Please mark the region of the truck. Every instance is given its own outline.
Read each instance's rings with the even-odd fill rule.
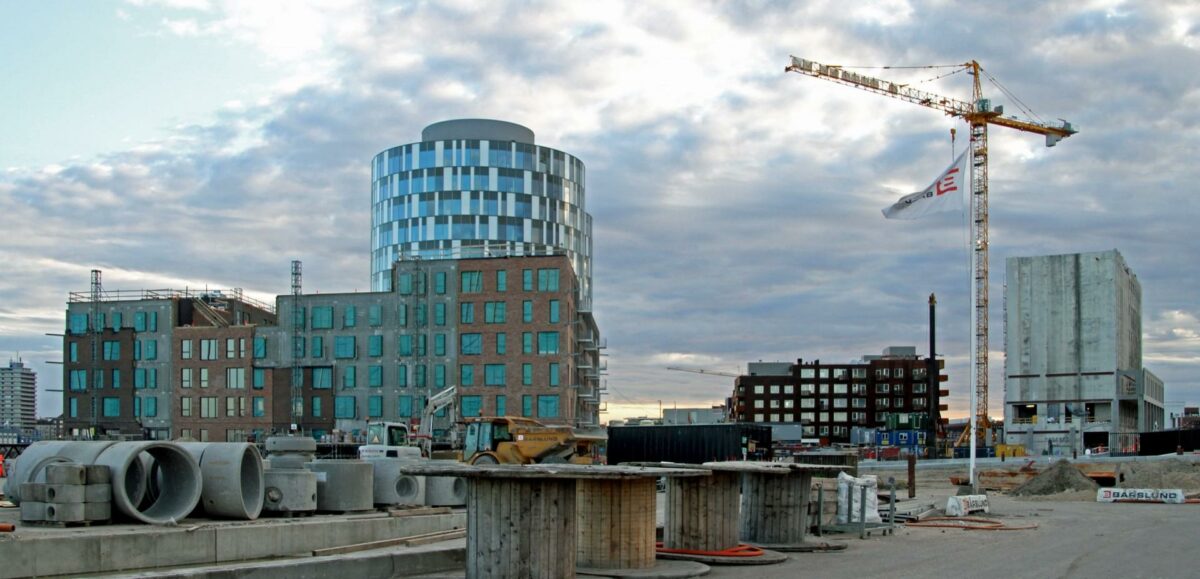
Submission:
[[[554,463],[594,464],[599,462],[598,450],[607,437],[579,433],[568,426],[549,426],[528,418],[505,417],[476,417],[467,419],[461,460],[470,464],[519,464]]]

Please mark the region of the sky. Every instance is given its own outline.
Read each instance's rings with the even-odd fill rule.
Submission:
[[[951,417],[967,413],[970,334],[967,232],[963,214],[946,213],[918,221],[885,221],[879,211],[900,196],[924,188],[965,144],[966,126],[936,111],[784,71],[791,55],[843,66],[904,67],[963,63],[973,59],[1044,120],[1068,119],[1081,132],[1050,149],[1040,136],[995,127],[990,134],[991,249],[991,409],[999,416],[1003,398],[1003,263],[1007,257],[1119,249],[1143,285],[1144,364],[1166,381],[1168,413],[1200,400],[1200,267],[1195,184],[1200,178],[1200,8],[1193,2],[1088,1],[979,3],[889,0],[876,2],[677,1],[596,3],[517,1],[368,2],[364,0],[141,0],[81,2],[0,2],[0,296],[0,362],[20,356],[38,372],[41,388],[61,388],[61,334],[68,293],[88,290],[89,269],[102,269],[105,289],[238,287],[264,299],[288,291],[290,259],[304,260],[306,292],[369,290],[370,159],[385,148],[419,140],[424,125],[457,117],[497,118],[532,128],[538,143],[570,152],[588,165],[588,210],[594,217],[594,311],[607,345],[607,419],[657,413],[659,408],[718,404],[731,392],[732,378],[666,370],[674,366],[737,374],[752,360],[846,362],[900,344],[927,351],[927,296],[938,294],[938,353],[946,358]],[[856,71],[965,100],[972,78],[949,68],[866,68]],[[61,394],[41,392],[38,415],[61,413]],[[984,92],[1012,114],[1019,104],[990,82]]]

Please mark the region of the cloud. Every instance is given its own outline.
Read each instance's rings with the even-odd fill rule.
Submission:
[[[307,290],[346,291],[369,287],[369,159],[381,149],[417,140],[424,124],[455,117],[493,117],[525,124],[546,144],[577,154],[588,165],[588,210],[595,216],[595,310],[608,344],[611,407],[663,400],[697,406],[725,398],[733,380],[665,370],[669,364],[728,371],[749,361],[852,360],[894,344],[926,347],[926,296],[939,296],[939,352],[948,358],[952,410],[966,412],[969,325],[966,239],[961,215],[908,223],[884,222],[878,211],[901,193],[920,188],[950,160],[949,128],[966,129],[934,111],[782,71],[790,54],[846,65],[951,64],[974,59],[1046,118],[1068,117],[1082,132],[1049,150],[1038,137],[999,128],[991,130],[992,409],[1002,403],[1003,262],[1009,256],[1119,248],[1143,284],[1147,363],[1166,380],[1169,398],[1200,398],[1193,288],[1200,284],[1191,197],[1200,173],[1189,155],[1200,147],[1200,59],[1196,47],[1198,10],[1189,3],[1026,4],[1019,10],[984,4],[888,1],[845,10],[842,3],[578,3],[138,2],[122,10],[159,10],[166,33],[203,36],[244,47],[247,55],[287,71],[271,99],[222,107],[211,124],[181,126],[167,139],[52,167],[23,167],[0,174],[0,256],[15,272],[0,284],[0,335],[17,342],[59,329],[66,292],[86,290],[88,269],[103,268],[108,284],[182,283],[242,287],[267,295],[286,291],[289,259],[304,259]],[[945,70],[862,70],[960,98],[969,96],[970,78],[962,74],[924,83]],[[989,84],[987,93],[1016,113],[1016,103]]]

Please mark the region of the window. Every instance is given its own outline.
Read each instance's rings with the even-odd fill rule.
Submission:
[[[312,329],[333,329],[333,306],[323,306],[321,307],[312,307],[311,310],[312,321],[311,325]]]
[[[245,389],[245,368],[226,368],[226,388],[233,389]]]
[[[199,368],[199,388],[209,388],[209,368]]]
[[[506,382],[505,369],[505,364],[488,364],[484,366],[485,372],[485,385],[490,386],[505,386]]]
[[[180,384],[181,388],[192,388],[192,368],[182,368],[180,372]]]
[[[522,366],[522,385],[532,385],[533,381],[533,365],[525,362]]]
[[[70,342],[68,345],[68,362],[78,362],[78,342]]]
[[[896,368],[894,373],[894,377],[899,378],[903,378],[904,376],[904,368]]]
[[[68,332],[72,334],[85,334],[88,330],[88,323],[89,319],[87,314],[70,314],[68,317]]]
[[[496,353],[501,355],[506,354],[506,333],[498,333],[495,335],[496,345]]]
[[[292,325],[300,329],[304,329],[306,319],[305,308],[293,305],[292,310]]]
[[[465,386],[472,386],[474,383],[474,369],[473,365],[467,364],[464,365],[460,365],[460,385]]]
[[[414,365],[414,386],[418,388],[423,388],[427,386],[427,369],[424,364]]]
[[[397,276],[397,291],[402,295],[409,295],[413,293],[413,277],[411,273],[402,273]]]
[[[323,336],[312,336],[311,341],[311,356],[314,358],[320,358],[324,357],[324,345]]]
[[[438,326],[444,326],[446,323],[446,303],[434,303],[434,324]]]
[[[507,416],[506,401],[506,395],[495,395],[495,416]]]
[[[368,337],[368,357],[381,357],[383,354],[383,335],[373,335]]]
[[[560,386],[559,369],[559,363],[549,363],[548,376],[549,386]]]
[[[538,395],[537,399],[538,405],[538,417],[543,418],[557,418],[559,415],[559,395]]]
[[[890,399],[886,398],[880,398],[876,400],[876,406],[879,408],[889,408]]]
[[[927,391],[927,384],[923,383],[916,383],[912,385],[912,392],[915,394],[925,394]]]
[[[412,407],[412,396],[403,395],[398,397],[397,412],[397,416],[403,418],[411,417],[413,412]]]
[[[506,311],[505,302],[500,301],[498,302],[485,302],[485,308],[484,323],[491,324],[501,324],[506,322]]]
[[[838,395],[844,395],[848,393],[848,385],[843,383],[838,383],[833,385],[833,394]]]
[[[526,323],[533,323],[533,302],[529,300],[525,300],[522,304],[522,321]]]
[[[341,387],[344,388],[352,388],[356,387],[356,367],[351,365],[343,368],[341,375],[342,380]]]
[[[343,312],[342,328],[351,328],[356,327],[357,319],[357,311],[355,306],[348,306],[350,305],[344,307]]]
[[[205,339],[200,341],[200,360],[214,360],[218,359],[218,345],[216,339]]]
[[[337,396],[335,399],[335,418],[342,419],[352,419],[357,417],[356,401],[354,396]]]
[[[415,322],[418,327],[424,327],[426,324],[427,307],[426,304],[418,304],[416,308]]]
[[[436,294],[441,295],[446,293],[446,272],[436,272],[434,276],[435,280],[435,286],[434,290]]]
[[[398,317],[397,322],[400,327],[405,327],[407,324],[407,304],[401,304],[397,307]]]
[[[559,323],[560,319],[560,304],[559,300],[549,300],[549,323]]]
[[[538,354],[543,355],[558,354],[559,350],[559,332],[538,332]]]
[[[255,389],[263,389],[265,386],[265,369],[261,368],[254,368],[252,374],[252,387]]]
[[[477,333],[465,333],[460,335],[460,355],[478,355],[482,354],[482,335]]]
[[[180,400],[180,409],[181,417],[192,417],[192,397],[182,397]]]
[[[322,417],[322,399],[316,395],[311,398],[311,415],[314,417]],[[296,416],[303,416],[303,398],[299,396],[296,400]]]
[[[482,273],[478,271],[465,271],[460,273],[460,293],[464,294],[471,293],[477,293],[482,292]]]
[[[368,418],[378,418],[382,417],[383,411],[383,396],[370,396],[368,399]]]
[[[372,327],[377,327],[382,325],[383,316],[381,304],[370,305],[368,311],[368,324]]]
[[[474,395],[470,396],[461,396],[461,414],[463,418],[480,416],[481,406],[481,396]]]
[[[800,372],[800,377],[803,378],[809,378],[807,379],[815,378],[815,370],[811,368],[802,368]]]
[[[852,378],[866,378],[867,374],[867,368],[852,368]]]
[[[400,335],[397,340],[398,344],[398,354],[401,356],[410,356],[413,354],[412,341],[412,335]]]
[[[533,290],[533,270],[527,269],[522,270],[522,290],[528,292]]]
[[[914,409],[921,410],[927,408],[927,400],[924,398],[914,398],[912,402],[914,403],[912,405]]]
[[[496,292],[505,292],[507,284],[507,272],[504,270],[497,270],[496,273]]]
[[[110,361],[119,360],[120,356],[120,342],[116,341],[104,341],[102,347],[102,358],[106,361]]]
[[[407,365],[401,364],[398,365],[397,378],[397,387],[408,387],[408,369]]]
[[[559,271],[556,267],[551,269],[538,269],[538,291],[543,292],[555,292],[559,291]]]
[[[434,386],[439,389],[446,387],[446,368],[444,364],[438,364],[434,366]]]
[[[881,383],[876,385],[876,393],[881,394],[885,394],[889,393],[889,385],[885,383]]]
[[[815,408],[815,400],[811,398],[803,398],[800,402],[800,407],[807,409]]]
[[[181,340],[180,347],[181,359],[192,359],[192,340],[188,339],[183,339],[185,340]]]
[[[893,408],[898,409],[903,409],[905,405],[904,402],[904,398],[894,397]]]
[[[475,304],[470,302],[460,303],[460,323],[465,324],[474,323],[475,311]]]
[[[522,416],[527,417],[533,416],[533,397],[530,395],[522,395]]]
[[[137,332],[143,332],[147,331],[147,318],[145,312],[137,311],[134,315],[134,330]],[[115,322],[115,327],[119,327],[119,322]]]
[[[293,356],[297,358],[301,358],[305,356],[305,338],[302,336],[294,336],[292,340],[293,344]]]
[[[228,417],[237,417],[237,397],[225,397],[225,415]]]
[[[225,359],[232,359],[236,358],[236,340],[232,338],[227,338],[225,341]]]
[[[87,386],[87,370],[71,370],[69,375],[70,385],[70,390],[75,391],[85,391]]]
[[[885,378],[889,377],[889,368],[883,367],[885,368],[877,368],[875,373],[877,378]]]
[[[368,366],[368,387],[377,388],[382,387],[383,377],[383,367],[379,365]]]
[[[851,385],[851,394],[858,395],[866,395],[868,391],[867,385],[860,383],[856,383]]]
[[[833,406],[835,409],[842,408],[848,408],[848,400],[844,398],[837,398],[833,400]]]
[[[852,408],[867,408],[867,399],[863,398],[854,398],[852,401]]]
[[[313,368],[311,372],[313,389],[328,389],[332,388],[332,368],[326,367],[320,368]]]
[[[200,400],[200,418],[213,418],[217,417],[217,397],[201,397]]]
[[[357,353],[356,348],[356,340],[355,336],[336,336],[335,341],[334,357],[337,359],[351,359],[356,358]]]
[[[522,353],[527,354],[533,354],[533,334],[530,332],[522,332]]]

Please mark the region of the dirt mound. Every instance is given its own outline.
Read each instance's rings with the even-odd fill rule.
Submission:
[[[1122,464],[1117,470],[1117,486],[1121,488],[1178,489],[1188,492],[1200,491],[1200,463],[1171,458],[1164,460],[1131,462]]]
[[[1065,459],[1057,462],[1046,470],[1017,487],[1011,493],[1016,496],[1037,496],[1057,494],[1069,491],[1094,491],[1100,486],[1085,475]]]

